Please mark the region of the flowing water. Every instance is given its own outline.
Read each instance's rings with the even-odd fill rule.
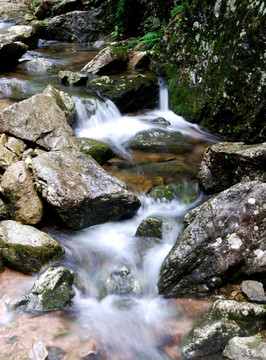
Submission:
[[[118,155],[104,167],[112,173],[128,182],[139,194],[142,206],[133,218],[122,221],[102,224],[75,232],[48,226],[43,229],[60,242],[66,248],[66,257],[55,265],[61,264],[73,270],[77,277],[72,304],[63,311],[32,318],[18,311],[13,313],[7,310],[4,303],[12,303],[24,292],[30,289],[35,278],[7,270],[1,276],[0,291],[2,311],[2,324],[0,331],[6,343],[0,349],[5,359],[23,359],[34,341],[40,340],[51,346],[57,346],[65,351],[64,359],[79,359],[82,353],[90,351],[93,355],[95,345],[100,359],[147,360],[180,359],[179,343],[185,331],[191,326],[192,318],[210,305],[198,300],[176,301],[164,299],[157,294],[157,282],[161,264],[173,245],[182,226],[182,219],[185,214],[204,200],[195,183],[196,200],[185,196],[169,201],[155,200],[145,193],[158,183],[165,184],[170,183],[173,175],[165,174],[158,175],[156,171],[148,171],[146,167],[140,164],[147,162],[154,164],[175,161],[181,161],[194,169],[198,167],[204,150],[209,143],[216,141],[213,137],[169,110],[167,88],[160,80],[160,104],[157,109],[143,113],[123,115],[109,99],[105,101],[90,94],[86,88],[68,88],[61,85],[56,75],[59,67],[77,71],[95,55],[95,51],[80,45],[49,42],[42,44],[38,50],[39,55],[35,53],[26,56],[43,55],[59,65],[56,71],[49,74],[28,75],[14,72],[6,74],[0,78],[0,85],[7,81],[20,81],[26,97],[42,90],[49,82],[73,95],[76,103],[77,113],[74,132],[77,137],[87,137],[100,140],[110,145]],[[161,153],[130,151],[125,144],[139,132],[160,128],[170,133],[181,132],[188,140],[191,146],[184,154],[173,154],[168,151]],[[143,239],[135,236],[136,230],[143,219],[154,215],[166,217],[172,223],[171,230],[164,229],[162,240]],[[109,286],[112,276],[122,269],[130,272],[133,295],[122,293]],[[93,114],[90,118],[81,98],[89,99]],[[169,123],[168,127],[154,122],[155,118],[163,118]],[[0,102],[2,107],[11,101],[6,94]],[[192,314],[185,314],[184,308]]]

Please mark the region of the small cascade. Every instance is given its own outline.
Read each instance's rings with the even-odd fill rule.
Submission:
[[[165,82],[161,77],[159,80],[160,93],[159,91],[159,110],[163,112],[165,112],[169,111],[169,101],[168,90],[167,86]]]

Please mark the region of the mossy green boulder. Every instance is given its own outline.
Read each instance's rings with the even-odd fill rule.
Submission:
[[[185,203],[190,203],[194,201],[198,198],[199,194],[199,189],[198,185],[196,181],[191,181],[189,182],[181,183],[158,186],[152,189],[149,195],[155,199],[159,199],[163,201],[171,201],[177,198],[180,202]]]
[[[152,216],[142,220],[142,221],[138,227],[135,236],[140,237],[145,237],[157,239],[162,239],[164,234],[171,232],[176,224],[175,224],[173,220],[159,216]]]
[[[113,151],[109,146],[104,143],[97,140],[90,139],[86,138],[78,138],[77,141],[80,147],[80,151],[86,154],[87,155],[89,155],[101,165],[102,165],[108,160],[114,156],[114,152]]]

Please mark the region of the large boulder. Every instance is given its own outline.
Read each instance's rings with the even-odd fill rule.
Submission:
[[[74,280],[74,276],[73,272],[63,267],[49,267],[44,273],[40,275],[34,284],[30,292],[17,302],[17,306],[25,306],[25,311],[36,312],[44,312],[62,309],[62,308],[66,306],[75,295],[74,291],[72,287]]]
[[[47,29],[48,27],[47,36],[48,38],[62,41],[81,42],[79,43],[95,41],[99,35],[99,31],[95,30],[99,24],[98,23],[98,13],[91,11],[77,11],[69,12],[69,13],[57,16],[47,21]]]
[[[12,69],[16,65],[18,61],[27,50],[28,46],[21,42],[13,42],[9,40],[1,38],[0,39],[0,59],[1,67],[0,72]]]
[[[218,355],[222,352],[229,340],[235,336],[247,336],[254,335],[265,328],[266,324],[266,308],[262,305],[252,304],[244,302],[240,303],[232,300],[218,300],[213,305],[210,310],[201,317],[197,322],[196,326],[190,330],[181,343],[183,357],[188,360],[205,359],[214,359],[219,358]]]
[[[223,358],[226,360],[259,360],[266,359],[266,342],[262,341],[259,337],[255,336],[251,336],[249,337],[235,337],[230,340],[227,345],[223,352]]]
[[[59,150],[63,148],[76,148],[76,141],[73,134],[73,131],[69,125],[63,112],[52,97],[44,94],[37,94],[28,99],[12,105],[3,110],[0,116],[0,132],[5,132],[13,135],[21,139],[32,142],[48,150]]]
[[[87,85],[88,87],[97,92],[103,97],[105,97],[113,101],[122,113],[134,112],[145,109],[152,109],[156,107],[158,102],[159,87],[156,78],[149,77],[144,75],[129,75],[131,76],[113,77],[105,76],[95,79],[88,80]]]
[[[7,38],[14,42],[19,41],[29,46],[29,49],[33,49],[37,47],[38,43],[38,41],[37,32],[35,28],[29,25],[17,25],[10,27],[8,30]]]
[[[201,187],[207,194],[211,194],[219,192],[239,182],[257,180],[266,181],[266,174],[265,170],[266,166],[266,143],[255,145],[246,145],[243,143],[220,143],[211,146],[206,149],[199,171],[198,176],[199,183]]]
[[[46,264],[62,255],[65,252],[59,243],[47,234],[35,228],[28,225],[24,225],[12,220],[5,220],[0,223],[0,248],[2,252],[3,259],[6,266],[25,273],[31,273],[38,272],[44,264]]]
[[[113,177],[106,172],[92,159],[80,152],[68,151],[64,151],[52,152],[40,155],[32,160],[32,168],[37,188],[47,202],[52,205],[67,226],[74,229],[79,229],[108,221],[112,221],[132,216],[136,212],[140,205],[139,200],[133,192],[131,192],[123,182]]]
[[[8,167],[3,176],[1,181],[1,185],[3,190],[4,196],[9,214],[12,219],[25,224],[34,224],[39,223],[41,219],[43,214],[43,204],[36,191],[34,185],[31,175],[24,161],[20,161],[15,163]]]
[[[162,266],[158,285],[160,293],[168,297],[176,297],[191,294],[205,294],[219,287],[228,280],[232,281],[239,276],[258,276],[265,279],[265,258],[266,246],[264,237],[265,227],[263,220],[265,216],[265,200],[266,183],[254,182],[240,183],[226,190],[188,213],[184,219],[184,227],[171,251],[167,256]]]
[[[108,46],[100,51],[95,57],[95,58],[82,68],[81,72],[90,73],[99,75],[110,74],[116,73],[126,69],[128,58],[127,50],[119,45],[118,47],[112,46]]]

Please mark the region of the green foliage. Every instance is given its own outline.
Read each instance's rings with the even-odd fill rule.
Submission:
[[[164,29],[160,29],[157,31],[152,31],[148,32],[138,40],[141,40],[139,41],[145,44],[145,46],[152,50],[154,50],[158,45],[161,40],[163,33]]]
[[[183,12],[184,12],[185,9],[188,5],[188,1],[186,0],[182,0],[177,2],[180,3],[172,9],[171,14],[173,16],[175,16]]]

